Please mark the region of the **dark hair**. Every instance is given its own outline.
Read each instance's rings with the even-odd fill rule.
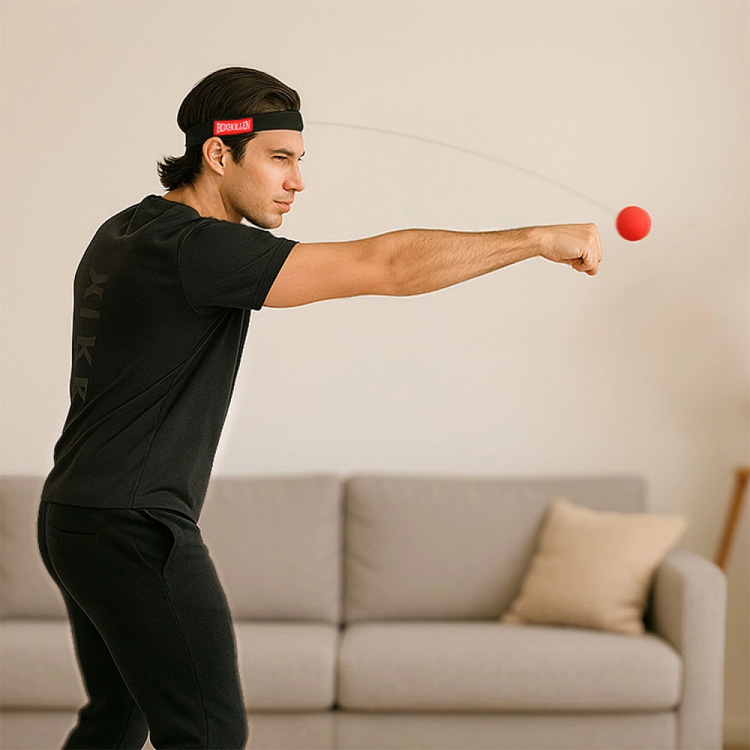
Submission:
[[[258,70],[242,67],[228,67],[211,73],[198,82],[187,95],[180,106],[177,117],[177,124],[183,132],[196,125],[216,119],[231,118],[270,112],[300,109],[300,98],[297,92],[269,74]],[[178,157],[167,157],[156,163],[160,181],[167,190],[174,190],[180,186],[193,184],[201,174],[203,163],[202,143],[186,149],[185,155]],[[222,141],[229,147],[231,157],[235,163],[241,162],[248,142],[255,138],[259,133],[221,136]]]

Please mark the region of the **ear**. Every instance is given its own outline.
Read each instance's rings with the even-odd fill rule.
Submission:
[[[212,170],[222,175],[225,168],[229,150],[228,148],[219,137],[212,137],[205,141],[202,148],[204,159]]]

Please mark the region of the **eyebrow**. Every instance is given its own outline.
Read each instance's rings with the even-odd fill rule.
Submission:
[[[293,157],[295,156],[294,152],[290,150],[283,148],[271,150],[268,152],[274,154],[278,153]],[[305,155],[305,151],[303,151],[299,158]]]

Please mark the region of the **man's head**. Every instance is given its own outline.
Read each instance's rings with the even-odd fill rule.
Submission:
[[[186,148],[185,155],[177,158],[167,157],[157,165],[160,181],[170,192],[167,198],[193,206],[203,215],[239,222],[243,218],[260,227],[273,228],[281,225],[283,215],[288,210],[279,202],[292,203],[296,193],[304,189],[298,162],[305,149],[300,131],[288,129],[266,129],[243,134],[212,136]],[[203,79],[192,89],[181,104],[177,119],[179,127],[186,133],[195,126],[215,120],[232,119],[265,113],[299,110],[300,100],[297,92],[266,73],[248,68],[231,67],[216,71]]]

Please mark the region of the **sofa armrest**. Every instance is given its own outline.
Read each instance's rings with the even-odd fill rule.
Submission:
[[[726,616],[726,575],[716,564],[697,554],[686,550],[671,549],[655,573],[651,594],[649,610],[645,619],[647,628],[671,644],[682,658],[682,692],[678,715],[678,748],[686,750],[722,750],[724,668]]]

